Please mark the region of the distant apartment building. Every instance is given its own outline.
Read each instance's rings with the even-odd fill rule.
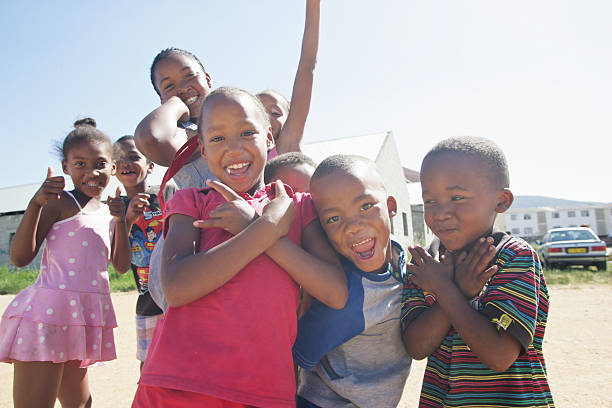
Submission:
[[[514,235],[520,236],[526,238],[537,238],[543,236],[548,229],[555,228],[583,226],[588,226],[599,236],[603,238],[607,238],[612,236],[612,204],[587,204],[589,205],[575,206],[543,207],[510,209],[505,213],[506,229]]]

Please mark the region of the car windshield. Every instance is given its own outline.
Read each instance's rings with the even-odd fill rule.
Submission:
[[[591,240],[598,239],[590,231],[584,230],[565,230],[563,231],[557,231],[551,232],[549,237],[548,242],[566,241],[579,240]]]

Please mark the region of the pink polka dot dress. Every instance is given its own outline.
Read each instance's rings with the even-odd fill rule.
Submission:
[[[56,222],[47,235],[38,278],[34,284],[19,293],[4,312],[0,325],[0,361],[7,362],[18,361],[49,361],[57,363],[80,359],[82,368],[98,362],[116,359],[113,330],[117,325],[114,310],[111,302],[107,267],[110,249],[110,223],[112,219],[106,205],[94,212],[84,212],[78,203],[80,212],[67,219]]]

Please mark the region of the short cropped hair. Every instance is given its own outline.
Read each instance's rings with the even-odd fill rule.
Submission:
[[[354,169],[361,166],[365,167],[370,171],[377,175],[384,188],[384,183],[381,175],[375,163],[371,160],[361,156],[340,154],[341,155],[332,155],[323,160],[317,167],[311,178],[311,183],[317,179],[337,172],[352,174]]]
[[[314,169],[317,167],[316,163],[309,157],[303,153],[299,152],[288,152],[277,156],[267,162],[264,171],[264,183],[267,184],[274,180],[278,170],[283,167],[288,166],[297,166],[302,164],[309,165]]]
[[[509,172],[506,158],[503,152],[499,146],[491,140],[483,137],[466,136],[449,138],[442,141],[435,145],[427,154],[423,160],[422,168],[427,160],[443,153],[457,153],[470,156],[487,165],[491,171],[491,176],[495,178],[495,182],[499,184],[502,188],[509,188]]]
[[[202,125],[201,121],[204,110],[213,100],[220,97],[233,98],[244,96],[252,100],[256,110],[260,113],[261,118],[266,129],[270,128],[270,121],[264,106],[259,99],[247,91],[236,87],[219,87],[210,93],[206,98],[202,104],[198,121],[198,128],[201,129]]]
[[[275,90],[271,89],[267,89],[265,90],[260,92],[255,95],[255,96],[259,98],[261,94],[262,95],[269,95],[279,100],[282,106],[280,107],[284,109],[286,113],[288,113],[290,109],[290,101],[283,95],[279,92]]]
[[[113,144],[113,159],[116,160],[119,155],[119,145],[124,143],[128,141],[133,141],[135,145],[135,140],[134,136],[130,135],[124,135],[116,140]],[[141,153],[146,159],[147,164],[151,163],[153,161],[147,157],[143,154]],[[140,152],[137,147],[136,149]]]

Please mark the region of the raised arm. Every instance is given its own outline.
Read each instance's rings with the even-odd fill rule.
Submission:
[[[320,0],[307,0],[305,26],[302,44],[301,54],[292,92],[289,114],[285,123],[279,134],[276,147],[279,154],[294,151],[301,151],[301,141],[303,137],[304,129],[310,107],[315,68],[318,49],[319,35],[320,9]]]
[[[47,175],[46,179],[30,201],[14,236],[10,246],[10,259],[13,264],[18,267],[22,267],[28,265],[34,258],[38,252],[42,243],[54,222],[60,217],[61,211],[60,202],[65,183],[63,176],[53,176],[52,169],[49,167],[47,171]]]
[[[176,96],[172,96],[160,106],[147,115],[138,125],[134,133],[136,147],[148,158],[158,165],[169,167],[176,153],[180,148],[188,139],[187,134],[185,130],[177,126],[178,121],[185,121],[189,120],[189,109],[181,99]]]

